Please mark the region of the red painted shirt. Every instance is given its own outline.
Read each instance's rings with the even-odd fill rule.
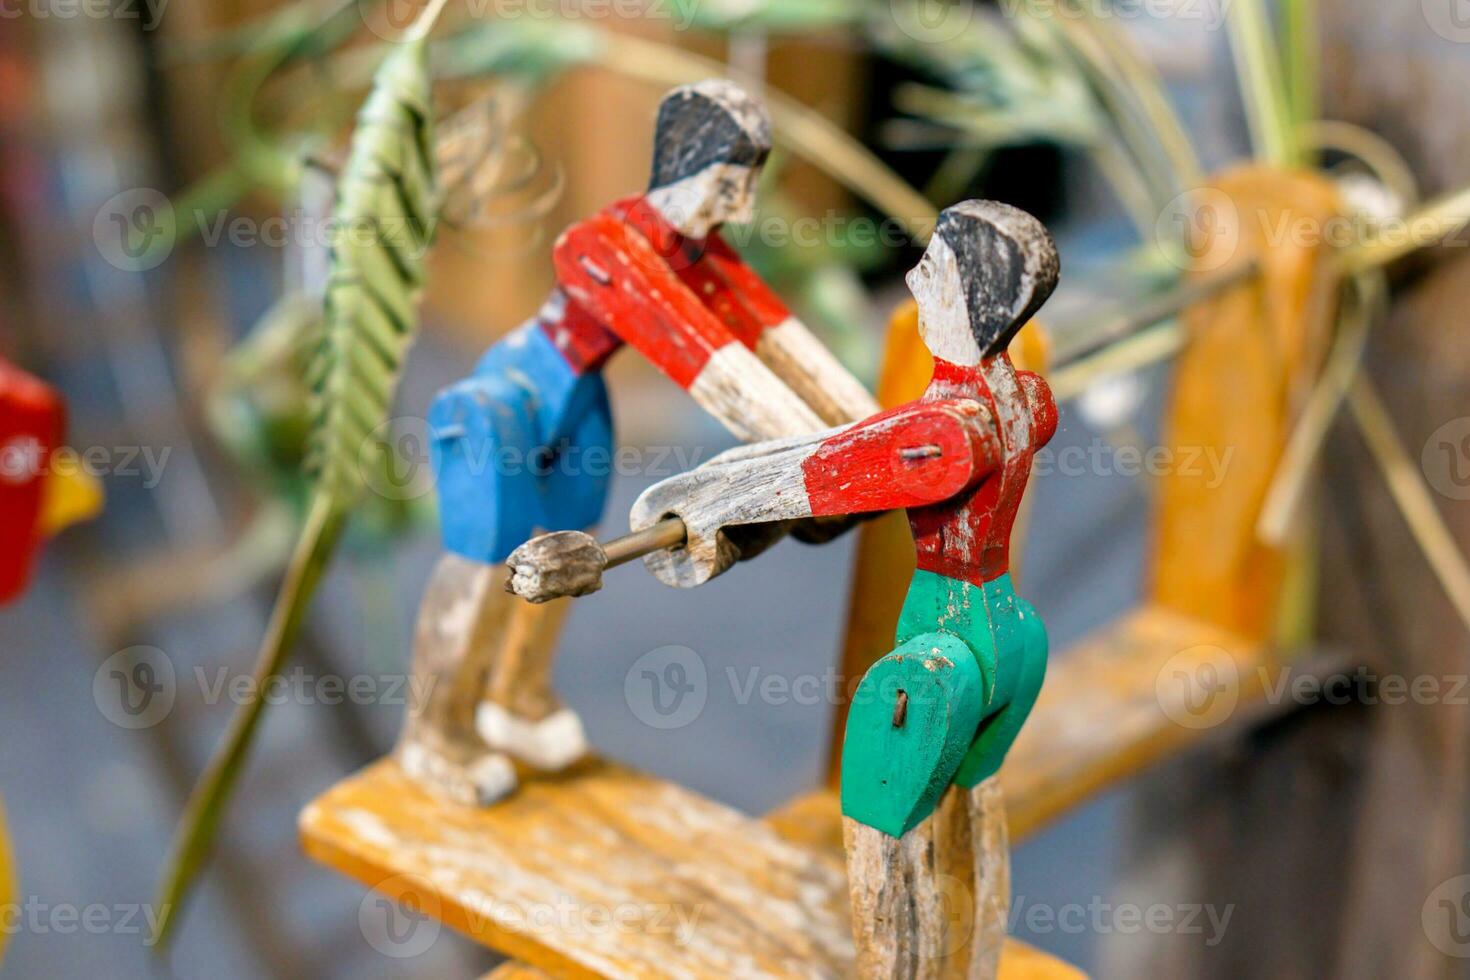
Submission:
[[[554,248],[559,286],[572,296],[559,310],[551,303],[540,318],[541,325],[571,367],[579,374],[600,369],[610,355],[627,341],[684,388],[697,376],[713,351],[735,340],[753,350],[763,331],[783,321],[790,313],[775,294],[714,231],[703,240],[679,234],[641,195],[619,200],[595,215],[566,229]],[[622,278],[629,275],[638,277],[637,310],[620,311],[613,302],[589,312],[574,298],[600,276]],[[568,253],[574,249],[581,252],[596,250],[609,260],[615,255],[634,256],[633,268],[620,268],[615,261],[577,263]],[[646,301],[650,292],[660,292],[665,316],[649,316]]]
[[[1008,355],[1003,353],[976,366],[963,366],[936,359],[933,378],[921,401],[970,397],[991,408],[1006,462],[969,492],[941,504],[908,511],[917,552],[917,568],[979,585],[1004,575],[1009,569],[1009,541],[1036,450],[1050,440],[1057,426],[1057,410],[1048,386],[1037,374],[1014,370]]]

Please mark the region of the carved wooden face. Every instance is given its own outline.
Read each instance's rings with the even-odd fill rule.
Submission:
[[[977,365],[983,357],[982,350],[971,330],[956,257],[949,245],[942,237],[935,234],[917,265],[906,275],[906,282],[919,307],[919,329],[922,340],[936,358],[962,365]]]
[[[760,172],[758,168],[728,163],[714,163],[695,174],[670,184],[650,190],[646,196],[668,222],[681,233],[692,238],[703,238],[714,228],[726,223],[747,223],[754,220],[756,188]]]
[[[934,356],[955,364],[972,365],[1005,350],[1013,336],[1050,296],[1060,272],[1056,248],[1045,228],[1032,216],[1008,205],[987,201],[966,201],[946,209],[940,216],[925,255],[905,279],[920,308],[920,335]]]
[[[771,146],[770,121],[763,106],[729,81],[716,79],[675,89],[661,101],[656,129],[654,157],[648,199],[672,225],[688,236],[701,237],[722,223],[752,221],[757,180]]]

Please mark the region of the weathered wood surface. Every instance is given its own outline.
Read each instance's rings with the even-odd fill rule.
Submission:
[[[385,760],[344,781],[308,807],[301,817],[302,841],[309,855],[385,894],[416,899],[419,908],[492,948],[520,958],[490,973],[497,980],[541,980],[546,977],[753,976],[852,976],[840,818],[833,794],[819,806],[794,805],[763,823],[674,786],[611,763],[590,761],[559,777],[532,782],[508,802],[486,809],[459,807],[431,797]],[[1003,980],[1079,980],[1081,971],[1019,942],[1005,941],[999,971]],[[680,906],[700,910],[684,943],[670,929],[656,929],[651,912]],[[594,927],[594,909],[631,915],[648,913],[628,931]],[[547,927],[544,916],[559,910],[565,920],[566,928]]]
[[[1085,980],[1086,974],[1069,964],[1018,940],[1006,939],[1001,950],[998,980]],[[523,963],[512,961],[503,964],[484,976],[481,980],[553,980],[554,975]]]
[[[469,805],[490,803],[515,787],[514,767],[506,756],[488,750],[475,731],[475,716],[485,676],[491,668],[515,600],[503,592],[505,570],[446,553],[436,564],[419,608],[411,667],[413,682],[427,694],[408,705],[395,753],[405,771],[455,802]]]
[[[779,836],[802,847],[829,852],[834,858],[841,859],[843,852],[842,824],[835,794],[823,792],[800,798],[768,816],[765,821]],[[999,980],[1083,980],[1085,975],[1074,967],[1024,943],[1000,935]],[[485,980],[547,980],[549,974],[523,963],[509,962],[494,970]],[[1001,826],[997,820],[989,826]],[[992,848],[990,853],[1001,853]]]
[[[819,835],[827,846],[808,846],[779,832],[796,824],[759,822],[659,780],[610,763],[590,761],[562,778],[533,782],[496,808],[472,809],[439,802],[403,776],[392,761],[383,761],[346,780],[305,809],[300,822],[304,846],[311,856],[389,895],[416,898],[419,907],[486,945],[522,959],[490,974],[500,980],[529,980],[544,976],[845,977],[854,971],[837,807],[809,811],[812,818],[827,817],[836,832]],[[1005,942],[1000,975],[1011,980],[1082,977],[1074,968],[1019,943]],[[599,910],[631,917],[629,930],[592,928]],[[1004,854],[1004,840],[956,852],[961,858]],[[999,944],[1005,914],[993,909],[986,941]],[[567,921],[547,928],[544,916],[559,909]],[[933,908],[939,916],[961,914],[941,901]],[[987,816],[981,823],[993,835],[1001,824]],[[962,806],[955,813],[968,824],[976,817]],[[977,790],[994,808],[994,791]],[[945,891],[945,901],[965,897]],[[654,914],[672,916],[661,925]]]
[[[478,811],[437,802],[386,761],[350,778],[309,806],[302,816],[303,843],[311,856],[372,886],[405,874],[404,888],[430,882],[445,921],[487,945],[566,975],[594,975],[600,966],[616,967],[622,976],[650,976],[648,963],[725,961],[696,942],[679,948],[668,934],[620,936],[614,950],[580,948],[590,938],[514,928],[487,915],[482,909],[545,907],[566,895],[583,908],[621,902],[704,903],[695,935],[733,944],[760,964],[805,950],[820,954],[811,962],[841,971],[851,958],[839,805],[831,791],[798,800],[770,817],[768,828],[699,796],[612,764],[590,761],[559,777],[533,780],[502,805]],[[1164,610],[1138,610],[1061,657],[1000,777],[1013,836],[1023,838],[1054,817],[1166,756],[1217,740],[1273,711],[1288,711],[1294,704],[1265,701],[1259,668],[1269,661],[1259,650],[1223,632]],[[1161,706],[1159,677],[1167,668],[1198,678],[1202,665],[1222,666],[1219,650],[1229,654],[1239,675],[1238,697],[1228,712],[1211,704],[1192,714],[1167,697]],[[1311,660],[1295,665],[1293,676],[1310,677]],[[1176,719],[1210,724],[1191,728]]]
[[[847,975],[853,955],[841,858],[788,843],[766,825],[676,786],[607,762],[587,761],[561,777],[533,780],[500,805],[479,809],[444,804],[404,776],[394,762],[384,760],[341,783],[303,810],[300,832],[309,855],[390,895],[417,893],[424,907],[479,942],[562,976],[658,977],[676,975],[826,977]]]
[[[1157,481],[1151,587],[1153,601],[1263,643],[1281,638],[1281,629],[1300,640],[1305,610],[1286,611],[1291,585],[1310,559],[1311,519],[1298,519],[1292,538],[1278,548],[1261,543],[1256,530],[1259,512],[1298,413],[1328,346],[1337,285],[1324,230],[1340,210],[1338,195],[1327,178],[1246,165],[1222,174],[1202,191],[1192,219],[1198,226],[1190,255],[1203,275],[1248,260],[1256,261],[1260,276],[1186,310],[1183,319],[1187,341],[1176,362],[1161,444],[1177,463]],[[1217,465],[1198,464],[1211,453]]]
[[[997,976],[1009,909],[1009,849],[1000,792],[992,778],[969,790],[951,784],[932,816],[897,839],[849,817],[842,818],[843,838],[848,867],[859,976],[874,978],[989,978]]]
[[[514,961],[504,963],[485,975],[480,980],[550,980],[551,976],[538,968]]]

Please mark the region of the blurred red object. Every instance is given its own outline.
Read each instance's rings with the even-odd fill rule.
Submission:
[[[26,584],[43,539],[42,518],[44,491],[51,455],[64,436],[64,405],[54,389],[0,358],[0,604],[16,597]]]

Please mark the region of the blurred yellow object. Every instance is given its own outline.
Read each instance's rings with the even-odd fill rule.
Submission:
[[[0,805],[0,926],[8,925],[6,912],[14,907],[16,890],[14,872],[13,851],[11,846],[2,803]],[[0,961],[3,961],[4,948],[9,937],[10,929],[0,927]]]
[[[52,472],[48,477],[43,491],[42,510],[39,524],[41,537],[49,538],[70,526],[93,518],[102,510],[104,499],[103,489],[98,479],[78,466],[65,473]]]

